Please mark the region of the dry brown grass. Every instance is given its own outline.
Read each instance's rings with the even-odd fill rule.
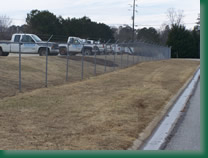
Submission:
[[[36,89],[45,87],[45,62],[46,58],[37,56],[33,57],[29,56],[22,56],[22,91],[27,92]],[[16,95],[19,91],[19,61],[18,57],[13,56],[9,57],[0,57],[0,99],[8,96],[12,96]],[[50,55],[48,65],[48,86],[52,86],[64,84],[66,83],[66,57],[51,57]],[[81,57],[77,56],[78,57],[70,57],[69,64],[69,83],[75,82],[81,80]],[[94,76],[94,61],[93,56],[88,56],[90,57],[85,57],[84,68],[84,79]],[[97,64],[96,68],[97,72],[97,75],[103,74],[105,69],[104,67],[105,63],[104,58],[105,60],[105,55],[98,55],[97,58]],[[117,55],[115,59],[115,70],[116,70],[122,67],[123,68],[127,66],[127,55],[123,55],[123,62],[121,65],[121,56]],[[114,59],[113,55],[107,55],[107,64],[106,71],[111,73],[114,69],[113,64]],[[133,64],[133,57],[129,55],[129,65]],[[135,63],[137,59],[135,56]],[[142,57],[139,58],[142,60]]]
[[[132,145],[132,143],[145,128],[152,119],[159,114],[161,110],[164,106],[195,71],[199,64],[197,61],[179,60],[170,60],[168,61],[163,61],[142,63],[132,67],[96,77],[94,77],[84,81],[53,87],[46,89],[40,89],[27,93],[22,94],[12,97],[4,98],[0,100],[0,149],[40,149],[83,150],[121,150],[126,149]]]
[[[22,91],[25,92],[33,90],[39,88],[43,88],[45,85],[45,57],[33,57],[27,56],[29,57],[22,57]],[[18,93],[19,83],[19,61],[18,57],[11,56],[13,57],[0,57],[0,98],[16,95]],[[48,68],[48,86],[52,86],[56,85],[65,84],[66,74],[66,59],[58,57],[49,57]],[[78,60],[80,61],[70,60],[69,65],[69,82],[81,81],[81,59]],[[84,62],[84,80],[94,75],[94,64],[89,62]],[[104,73],[104,69],[103,65],[97,64],[97,75]],[[108,71],[111,71],[111,68],[107,68]]]

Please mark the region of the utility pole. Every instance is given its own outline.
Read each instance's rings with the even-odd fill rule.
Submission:
[[[133,10],[132,21],[133,21],[132,28],[132,41],[136,40],[135,39],[135,12],[139,12],[136,10],[136,7],[139,7],[136,5],[136,1],[138,0],[133,0],[133,5],[131,4],[129,4],[130,6]],[[131,11],[131,9],[128,10]]]
[[[134,42],[134,33],[135,19],[135,0],[133,0],[133,17],[132,15],[133,24],[132,29],[133,27],[132,35],[132,39]]]

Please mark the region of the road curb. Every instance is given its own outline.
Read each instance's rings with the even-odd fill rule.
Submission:
[[[151,122],[133,143],[133,145],[127,150],[160,150],[164,145],[166,141],[166,140],[176,124],[181,115],[181,112],[185,107],[188,101],[194,90],[198,80],[200,76],[200,65],[196,70],[195,74],[191,77],[189,79],[173,98],[169,101],[169,103],[165,105],[163,111],[159,112],[157,117]]]

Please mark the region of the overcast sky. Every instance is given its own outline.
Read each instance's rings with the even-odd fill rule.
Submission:
[[[133,4],[133,0],[70,0],[2,0],[0,6],[0,15],[7,15],[13,20],[13,24],[18,25],[24,24],[27,13],[34,9],[43,10],[48,10],[58,16],[60,15],[65,18],[70,17],[70,18],[74,17],[79,18],[85,16],[89,17],[92,20],[98,22],[102,22],[108,25],[113,26],[118,26],[123,24],[132,25],[132,19],[131,21],[132,12],[128,9],[132,10],[129,4]],[[167,22],[167,17],[166,13],[169,8],[174,8],[177,10],[183,10],[185,16],[183,21],[187,28],[189,29],[193,27],[200,12],[200,0],[137,0],[136,3],[138,6],[137,8],[138,12],[135,18],[135,25],[138,25],[137,28],[148,27],[153,26],[151,27],[159,28],[165,22]]]

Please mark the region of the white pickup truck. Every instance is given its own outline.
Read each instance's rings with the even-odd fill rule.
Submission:
[[[97,54],[103,54],[106,49],[106,44],[102,43],[99,41],[90,40],[86,40],[86,43],[92,45],[94,45],[94,49],[98,50],[97,51]]]
[[[67,55],[67,50],[69,50],[69,54],[71,55],[75,55],[80,53],[80,54],[84,53],[86,55],[94,55],[96,53],[98,54],[99,53],[99,49],[97,45],[95,44],[94,44],[87,42],[87,40],[82,39],[78,37],[68,37],[67,43],[63,44],[59,44],[59,49],[60,55]]]
[[[11,41],[0,41],[0,56],[8,56],[10,52],[11,53],[19,53],[19,50],[21,50],[21,53],[28,54],[38,54],[41,56],[47,55],[46,54],[47,50],[48,47],[48,55],[58,55],[59,53],[59,49],[58,44],[50,42],[46,42],[42,41],[39,37],[33,34],[13,34],[12,37]]]

